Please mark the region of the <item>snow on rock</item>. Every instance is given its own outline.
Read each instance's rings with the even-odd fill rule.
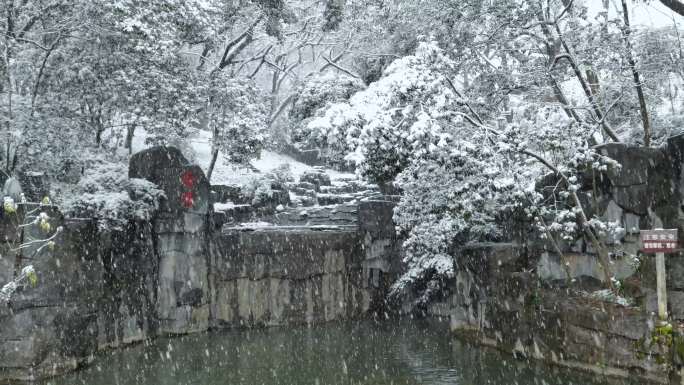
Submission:
[[[259,222],[249,222],[241,223],[237,226],[241,228],[251,229],[255,229],[269,227],[275,226],[273,223],[261,221],[257,221]]]
[[[224,212],[235,208],[242,207],[247,207],[252,205],[246,204],[234,204],[233,202],[229,202],[225,203],[215,202],[213,206],[215,212]]]
[[[219,154],[211,180],[211,184],[220,185],[243,185],[250,180],[264,173],[269,172],[284,164],[289,164],[292,175],[297,179],[307,172],[316,172],[316,168],[297,161],[289,156],[277,153],[273,151],[266,150],[261,152],[261,157],[250,162],[252,167],[233,164],[227,161],[223,155]],[[211,160],[211,133],[206,131],[198,131],[189,138],[189,146],[182,150],[184,156],[195,161],[206,172]],[[141,129],[136,132],[133,142],[133,153],[137,152],[149,147],[146,143],[147,133]],[[325,173],[333,180],[351,180],[356,179],[354,173],[347,173],[326,169]]]

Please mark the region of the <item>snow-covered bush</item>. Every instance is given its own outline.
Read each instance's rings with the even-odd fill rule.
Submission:
[[[309,122],[306,128],[311,138],[322,147],[329,147],[333,158],[339,158],[354,152],[347,159],[356,161],[362,175],[378,182],[390,181],[407,165],[411,158],[421,156],[430,147],[445,140],[446,131],[435,123],[449,117],[456,99],[445,87],[445,77],[453,73],[453,64],[435,42],[423,42],[418,47],[415,54],[398,59],[385,70],[381,79],[369,85],[367,89],[353,95],[347,102],[335,103]]]
[[[243,187],[242,192],[250,201],[253,206],[260,206],[269,201],[273,197],[272,182],[271,178],[267,177],[255,177],[248,180]]]
[[[0,304],[10,301],[14,293],[20,286],[27,282],[34,287],[37,285],[38,281],[37,275],[33,266],[29,265],[23,268],[17,277],[0,288]]]
[[[286,183],[294,182],[295,179],[293,174],[289,163],[283,163],[267,173],[267,178],[272,179],[273,183],[279,186],[285,186]]]
[[[333,72],[324,72],[310,75],[296,91],[296,95],[293,101],[293,105],[289,113],[289,118],[297,123],[313,116],[316,111],[323,107],[328,103],[343,101],[348,99],[355,93],[363,89],[365,85],[360,80]]]
[[[159,201],[165,194],[153,183],[142,179],[128,178],[128,166],[122,163],[102,162],[93,166],[87,171],[70,197],[65,198],[65,212],[72,217],[93,218],[98,220],[99,227],[104,230],[121,230],[130,220],[150,220],[159,206]]]
[[[208,112],[207,116],[209,129],[214,132],[212,145],[219,147],[220,151],[230,162],[245,163],[259,154],[265,141],[268,116],[267,102],[253,80],[234,78],[226,74],[221,73],[214,76],[210,79],[209,84],[203,92],[208,104]]]
[[[348,100],[353,94],[363,89],[364,85],[362,81],[345,75],[340,75],[333,72],[325,72],[311,75],[296,89],[295,96],[289,114],[289,120],[291,127],[291,137],[293,142],[305,146],[318,146],[316,139],[311,137],[311,131],[307,129],[307,122],[318,112],[323,113],[323,108],[328,104],[340,102]]]
[[[534,194],[535,168],[520,167],[520,157],[505,146],[482,146],[481,142],[487,140],[485,135],[470,131],[471,138],[436,146],[421,158],[415,160],[398,175],[397,182],[405,193],[396,208],[394,218],[397,228],[405,237],[404,247],[406,272],[393,286],[393,295],[401,294],[406,290],[420,286],[418,302],[427,302],[442,286],[445,281],[453,276],[458,266],[457,250],[459,246],[472,242],[503,241],[508,235],[505,227],[511,220],[508,215],[523,215],[530,202],[529,196]]]

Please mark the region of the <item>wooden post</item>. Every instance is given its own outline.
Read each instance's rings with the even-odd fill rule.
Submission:
[[[666,278],[665,261],[664,252],[656,252],[656,265],[657,293],[658,309],[658,313],[659,319],[663,321],[667,320],[667,293]]]
[[[641,230],[640,235],[642,246],[642,252],[647,253],[656,253],[656,278],[657,294],[658,316],[661,322],[666,322],[668,317],[667,310],[667,289],[666,278],[665,253],[673,253],[678,251],[678,242],[677,229],[656,229],[652,230]]]

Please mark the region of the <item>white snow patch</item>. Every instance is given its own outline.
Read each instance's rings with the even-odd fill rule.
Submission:
[[[224,203],[216,202],[213,206],[215,212],[222,212],[238,207],[246,207],[251,205],[245,204],[235,204],[231,202]]]
[[[261,157],[251,161],[251,166],[237,165],[226,161],[225,157],[219,153],[210,183],[224,185],[242,185],[263,173],[269,172],[284,164],[289,164],[292,175],[297,179],[306,172],[313,171],[313,167],[297,161],[289,156],[266,150],[261,152]],[[206,172],[211,161],[211,133],[207,131],[198,131],[189,138],[189,146],[194,154],[183,154],[190,159],[194,158],[197,164]],[[149,147],[145,142],[147,137],[147,132],[140,128],[136,133],[133,140],[133,154]],[[346,173],[333,170],[324,171],[334,180],[345,180],[356,179],[354,173]]]
[[[239,224],[238,227],[245,228],[250,228],[254,229],[261,228],[276,226],[272,223],[261,221],[257,221],[259,222],[247,222]]]
[[[603,289],[588,293],[588,297],[597,299],[603,301],[615,303],[620,305],[628,307],[630,306],[634,306],[634,300],[632,299],[621,296],[614,293],[609,289]]]

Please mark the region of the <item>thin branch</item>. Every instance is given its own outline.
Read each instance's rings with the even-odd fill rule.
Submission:
[[[280,116],[287,106],[292,100],[294,96],[294,95],[291,94],[284,100],[276,110],[276,112],[270,117],[268,127],[270,128],[279,116]]]
[[[465,105],[471,113],[476,118],[478,123],[481,125],[485,124],[481,118],[468,102],[465,101],[462,95],[458,90],[453,83],[449,78],[445,76],[445,78],[448,84],[452,90],[461,100],[461,104]]]
[[[555,17],[554,23],[558,23],[563,16],[568,12],[573,5],[574,0],[569,0],[566,5],[559,15]]]
[[[254,27],[262,20],[263,16],[259,16],[256,20],[251,23],[249,27],[244,30],[240,35],[228,43],[225,48],[221,59],[218,66],[218,69],[221,70],[226,67],[239,52],[250,42]]]
[[[30,117],[33,117],[35,109],[35,101],[36,101],[40,83],[43,77],[45,68],[46,68],[47,62],[50,56],[61,40],[61,36],[58,36],[55,40],[50,46],[43,60],[34,85],[31,101]]]
[[[16,248],[10,250],[12,251],[18,251],[36,244],[45,243],[55,239],[63,230],[63,226],[58,226],[54,234],[48,238],[36,240],[24,243],[20,245]]]
[[[564,39],[559,25],[556,22],[555,27],[561,45],[568,55],[567,57],[572,69],[591,105],[598,119],[602,119],[604,115],[599,106],[588,84],[584,78],[577,64],[572,55],[572,50]],[[604,130],[613,141],[620,142],[619,138],[610,125],[604,119],[603,124]]]
[[[345,73],[350,76],[357,79],[360,79],[360,76],[345,68],[335,63],[325,56],[321,56],[328,64],[342,72]]]

